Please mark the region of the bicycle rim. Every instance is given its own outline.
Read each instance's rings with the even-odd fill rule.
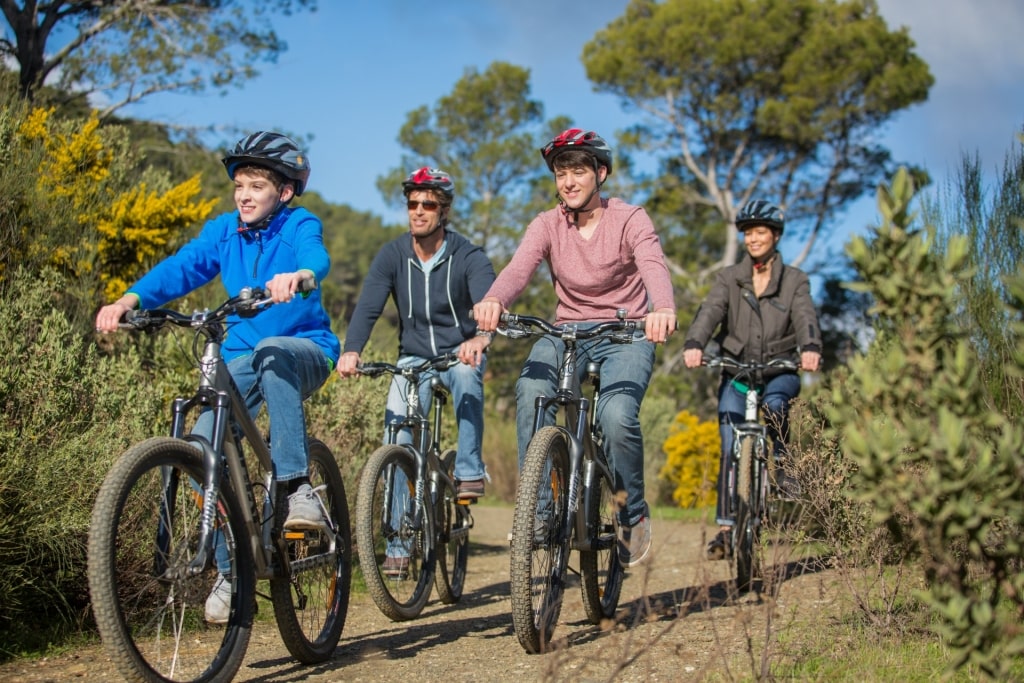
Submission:
[[[229,563],[230,610],[226,625],[207,624],[204,607],[219,575],[212,554],[205,568],[194,574],[187,571],[198,550],[202,496],[195,481],[201,481],[203,469],[199,451],[184,441],[168,438],[154,438],[141,443],[119,457],[101,486],[92,515],[88,554],[89,585],[95,618],[104,645],[122,674],[129,680],[158,681],[230,681],[241,665],[250,636],[255,606],[255,580],[248,542],[241,536],[240,507],[225,482],[219,496],[214,527],[222,539],[224,561]]]
[[[757,558],[758,524],[756,509],[756,495],[753,477],[755,437],[744,436],[740,439],[737,484],[737,499],[736,522],[733,529],[734,539],[734,550],[736,566],[736,586],[738,591],[743,592],[750,590],[756,571]]]
[[[521,644],[528,653],[539,653],[546,649],[558,620],[564,595],[565,576],[570,546],[568,531],[568,505],[569,463],[566,437],[557,427],[545,427],[537,432],[531,440],[524,460],[516,497],[511,548],[511,597],[514,629]]]
[[[435,586],[442,603],[452,604],[460,600],[464,589],[469,549],[469,534],[472,522],[467,505],[456,503],[456,492],[452,487],[444,486],[438,497],[435,516],[437,535],[435,546],[438,550],[435,577]],[[454,481],[455,450],[447,450],[441,458],[441,464],[449,478]]]
[[[413,528],[412,517],[416,471],[414,456],[402,446],[386,445],[374,452],[365,466],[360,483],[356,515],[356,531],[360,565],[369,593],[382,613],[396,621],[411,619],[419,615],[428,600],[433,582],[435,555],[430,536],[433,522],[433,507],[425,505],[419,529]],[[399,571],[389,570],[384,565],[389,553],[395,557],[408,557],[408,565]]]
[[[341,475],[334,457],[325,444],[316,440],[309,440],[309,476],[311,485],[327,511],[332,528],[321,530],[283,531],[282,545],[288,562],[287,574],[271,579],[271,594],[275,615],[283,641],[291,654],[302,663],[320,663],[330,658],[341,635],[346,620],[351,580],[352,551],[347,500]],[[277,528],[281,529],[288,513],[283,496],[277,508]]]
[[[583,605],[589,621],[594,624],[600,624],[602,620],[614,617],[622,587],[624,572],[617,550],[618,511],[610,483],[594,469],[593,479],[587,497],[587,519],[591,551],[580,551],[580,568]]]

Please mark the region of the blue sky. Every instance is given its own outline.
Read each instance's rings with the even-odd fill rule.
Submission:
[[[319,11],[280,19],[276,26],[290,47],[275,65],[261,66],[262,76],[225,96],[160,96],[124,113],[185,125],[235,124],[245,130],[284,129],[311,137],[310,156],[313,170],[309,187],[333,202],[344,203],[399,223],[406,218],[400,207],[386,205],[375,187],[376,178],[399,164],[402,151],[395,139],[409,111],[424,105],[431,107],[472,67],[482,72],[493,61],[505,61],[530,69],[532,96],[544,104],[544,116],[567,115],[579,125],[610,137],[633,121],[613,96],[593,93],[580,62],[582,47],[595,33],[624,12],[628,0],[494,0],[446,0],[429,4],[407,0],[321,0]],[[897,159],[924,165],[939,183],[957,166],[962,152],[980,153],[984,168],[996,172],[1024,121],[1024,4],[1021,0],[877,0],[890,28],[906,25],[936,79],[928,102],[901,113],[883,130],[882,141]],[[832,244],[841,244],[850,233],[860,232],[874,217],[872,197],[856,204],[832,226]]]

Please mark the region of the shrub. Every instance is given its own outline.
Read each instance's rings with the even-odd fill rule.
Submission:
[[[720,463],[721,440],[718,422],[704,421],[684,410],[677,414],[671,426],[663,447],[666,454],[666,462],[659,476],[673,484],[673,498],[680,507],[695,508],[714,506],[717,498],[716,484]]]

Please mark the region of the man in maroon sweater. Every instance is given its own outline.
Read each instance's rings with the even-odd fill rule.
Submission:
[[[538,215],[529,225],[519,248],[480,302],[473,307],[479,330],[496,330],[500,316],[521,293],[542,261],[548,264],[557,297],[556,323],[587,325],[615,319],[617,310],[626,309],[628,319],[644,320],[644,337],[631,344],[600,343],[589,349],[588,357],[601,363],[602,392],[595,412],[604,436],[604,448],[615,470],[617,489],[626,491],[626,501],[620,512],[619,556],[625,566],[635,566],[647,557],[651,544],[649,510],[644,497],[643,441],[639,421],[639,409],[653,370],[655,343],[664,342],[677,325],[671,281],[659,240],[646,210],[615,198],[603,199],[599,189],[612,170],[612,153],[605,140],[595,133],[573,128],[561,133],[540,151],[555,179],[560,205]],[[520,467],[532,432],[534,398],[540,394],[553,395],[562,348],[547,338],[534,345],[517,382],[517,430]]]

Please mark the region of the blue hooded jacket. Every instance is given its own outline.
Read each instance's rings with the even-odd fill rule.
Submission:
[[[244,287],[262,287],[277,274],[305,269],[313,272],[319,284],[326,276],[330,267],[330,259],[323,243],[322,221],[306,209],[286,207],[262,230],[242,230],[237,211],[223,214],[209,221],[197,236],[182,247],[178,252],[162,261],[127,291],[140,299],[140,308],[156,308],[185,295],[219,276],[229,296],[237,295]],[[329,318],[322,305],[319,287],[304,297],[298,296],[288,303],[278,304],[251,318],[228,317],[229,333],[223,348],[224,359],[228,360],[251,352],[260,340],[273,336],[308,338],[320,346],[332,363],[336,363],[340,352],[340,342],[332,331]]]

